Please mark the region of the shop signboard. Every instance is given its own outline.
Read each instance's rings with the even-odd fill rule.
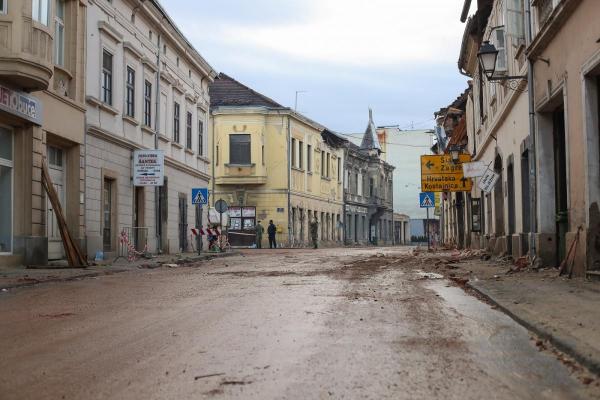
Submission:
[[[163,186],[164,182],[164,150],[135,150],[133,156],[133,166],[134,186]]]

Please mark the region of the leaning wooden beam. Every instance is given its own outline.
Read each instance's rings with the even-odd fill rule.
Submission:
[[[63,213],[61,204],[51,179],[49,173],[45,157],[42,162],[42,183],[45,189],[54,211],[58,225],[60,234],[67,258],[70,267],[87,267],[88,265],[87,261],[83,255],[77,243],[73,239],[70,233]]]

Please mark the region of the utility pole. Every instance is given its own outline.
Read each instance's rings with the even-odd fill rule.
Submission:
[[[302,93],[306,93],[308,92],[304,90],[300,90],[295,92],[295,101],[294,112],[297,112],[298,98],[298,94]]]

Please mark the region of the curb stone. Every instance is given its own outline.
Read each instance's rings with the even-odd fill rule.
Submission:
[[[484,289],[478,287],[469,281],[465,284],[484,298],[516,322],[528,330],[534,333],[542,339],[546,340],[559,350],[564,353],[572,357],[591,372],[600,376],[600,360],[597,360],[592,357],[577,350],[575,345],[568,340],[551,333],[545,328],[533,322],[530,322],[520,316],[498,301]]]

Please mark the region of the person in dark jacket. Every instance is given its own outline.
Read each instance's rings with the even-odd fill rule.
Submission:
[[[275,225],[271,219],[269,223],[267,230],[268,234],[269,246],[269,248],[277,248],[276,241],[276,234],[277,230]]]

